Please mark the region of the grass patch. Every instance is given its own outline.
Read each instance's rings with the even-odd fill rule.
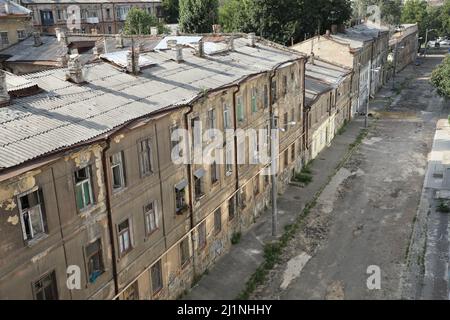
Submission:
[[[294,181],[302,183],[305,185],[308,185],[313,179],[312,175],[312,171],[310,167],[311,163],[310,161],[307,165],[302,168],[300,172],[296,173],[295,174],[293,178]]]
[[[239,243],[241,239],[242,234],[240,233],[242,232],[236,232],[232,234],[231,240],[231,244],[233,244],[234,245]]]
[[[348,120],[346,119],[344,119],[344,122],[342,126],[338,129],[337,133],[338,135],[342,135],[346,130],[347,128]]]

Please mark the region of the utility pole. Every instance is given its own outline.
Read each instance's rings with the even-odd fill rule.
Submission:
[[[275,145],[277,142],[278,131],[276,119],[273,109],[270,116],[271,127],[270,125],[271,131],[270,135],[271,143],[270,147],[271,149],[271,179],[272,187],[271,191],[272,201],[272,236],[276,237],[278,233],[278,222],[277,199],[277,158],[278,148],[275,148]]]
[[[365,128],[369,127],[368,126],[368,120],[369,106],[370,96],[372,76],[372,59],[369,60],[368,79],[368,94],[366,106],[365,119]]]

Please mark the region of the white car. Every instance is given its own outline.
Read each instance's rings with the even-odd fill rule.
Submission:
[[[443,40],[438,43],[442,46],[450,46],[450,40]]]

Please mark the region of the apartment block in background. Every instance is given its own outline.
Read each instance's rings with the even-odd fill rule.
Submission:
[[[0,0],[0,50],[8,47],[29,36],[32,32],[32,11],[12,1],[6,0]]]
[[[158,18],[162,18],[162,9],[160,0],[96,0],[92,1],[82,0],[60,0],[56,1],[48,0],[21,0],[22,5],[26,7],[32,11],[33,25],[36,30],[46,33],[55,33],[57,28],[74,32],[89,33],[116,34],[122,31],[127,14],[131,8],[136,7],[144,10]],[[73,30],[70,27],[74,10],[81,18],[80,27]]]

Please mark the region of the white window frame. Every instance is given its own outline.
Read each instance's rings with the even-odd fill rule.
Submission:
[[[133,237],[132,226],[132,222],[131,218],[127,218],[118,223],[117,226],[118,241],[119,255],[123,256],[133,249]],[[120,225],[126,221],[128,221],[128,228],[127,232],[123,231],[120,231]],[[125,238],[122,236],[126,233],[128,233],[128,245],[125,249],[124,242],[125,244]]]
[[[112,184],[113,191],[117,191],[123,189],[125,186],[124,166],[123,155],[123,151],[118,151],[120,152],[115,153],[110,156],[111,173],[112,181],[111,180]],[[118,187],[114,187],[114,169],[115,167],[119,167],[119,171],[120,177],[119,175],[120,182],[120,186]]]
[[[37,187],[19,195],[18,198],[18,204],[22,229],[23,239],[26,241],[31,241],[35,239],[41,235],[46,233],[43,214],[42,208],[42,204],[45,199],[40,199],[39,204],[33,207],[26,209],[22,208],[21,198],[38,191],[38,198],[39,196],[39,188]],[[30,210],[37,208],[39,216],[39,221],[42,232],[35,234],[34,233],[30,217]],[[28,238],[26,231],[25,224],[24,214],[28,212],[28,221],[29,225],[28,226],[31,234],[31,238]]]
[[[75,183],[75,196],[76,198],[77,188],[81,187],[83,203],[84,205],[82,208],[78,208],[78,203],[76,203],[77,205],[77,209],[81,211],[87,208],[94,203],[93,195],[92,182],[91,168],[89,165],[87,166],[79,169],[75,171],[74,176],[75,174],[75,179],[77,179],[77,172],[83,169],[87,170],[87,178],[81,181]],[[85,197],[85,190],[83,186],[83,185],[87,183],[88,184],[89,194],[89,203],[84,203]]]
[[[156,201],[152,201],[145,205],[144,208],[144,215],[145,231],[147,236],[151,234],[159,228],[159,219]],[[151,204],[152,208],[150,209],[148,208]]]
[[[138,141],[138,155],[139,165],[141,177],[144,176],[152,174],[154,171],[153,164],[153,160],[152,139],[150,138],[145,138]]]

